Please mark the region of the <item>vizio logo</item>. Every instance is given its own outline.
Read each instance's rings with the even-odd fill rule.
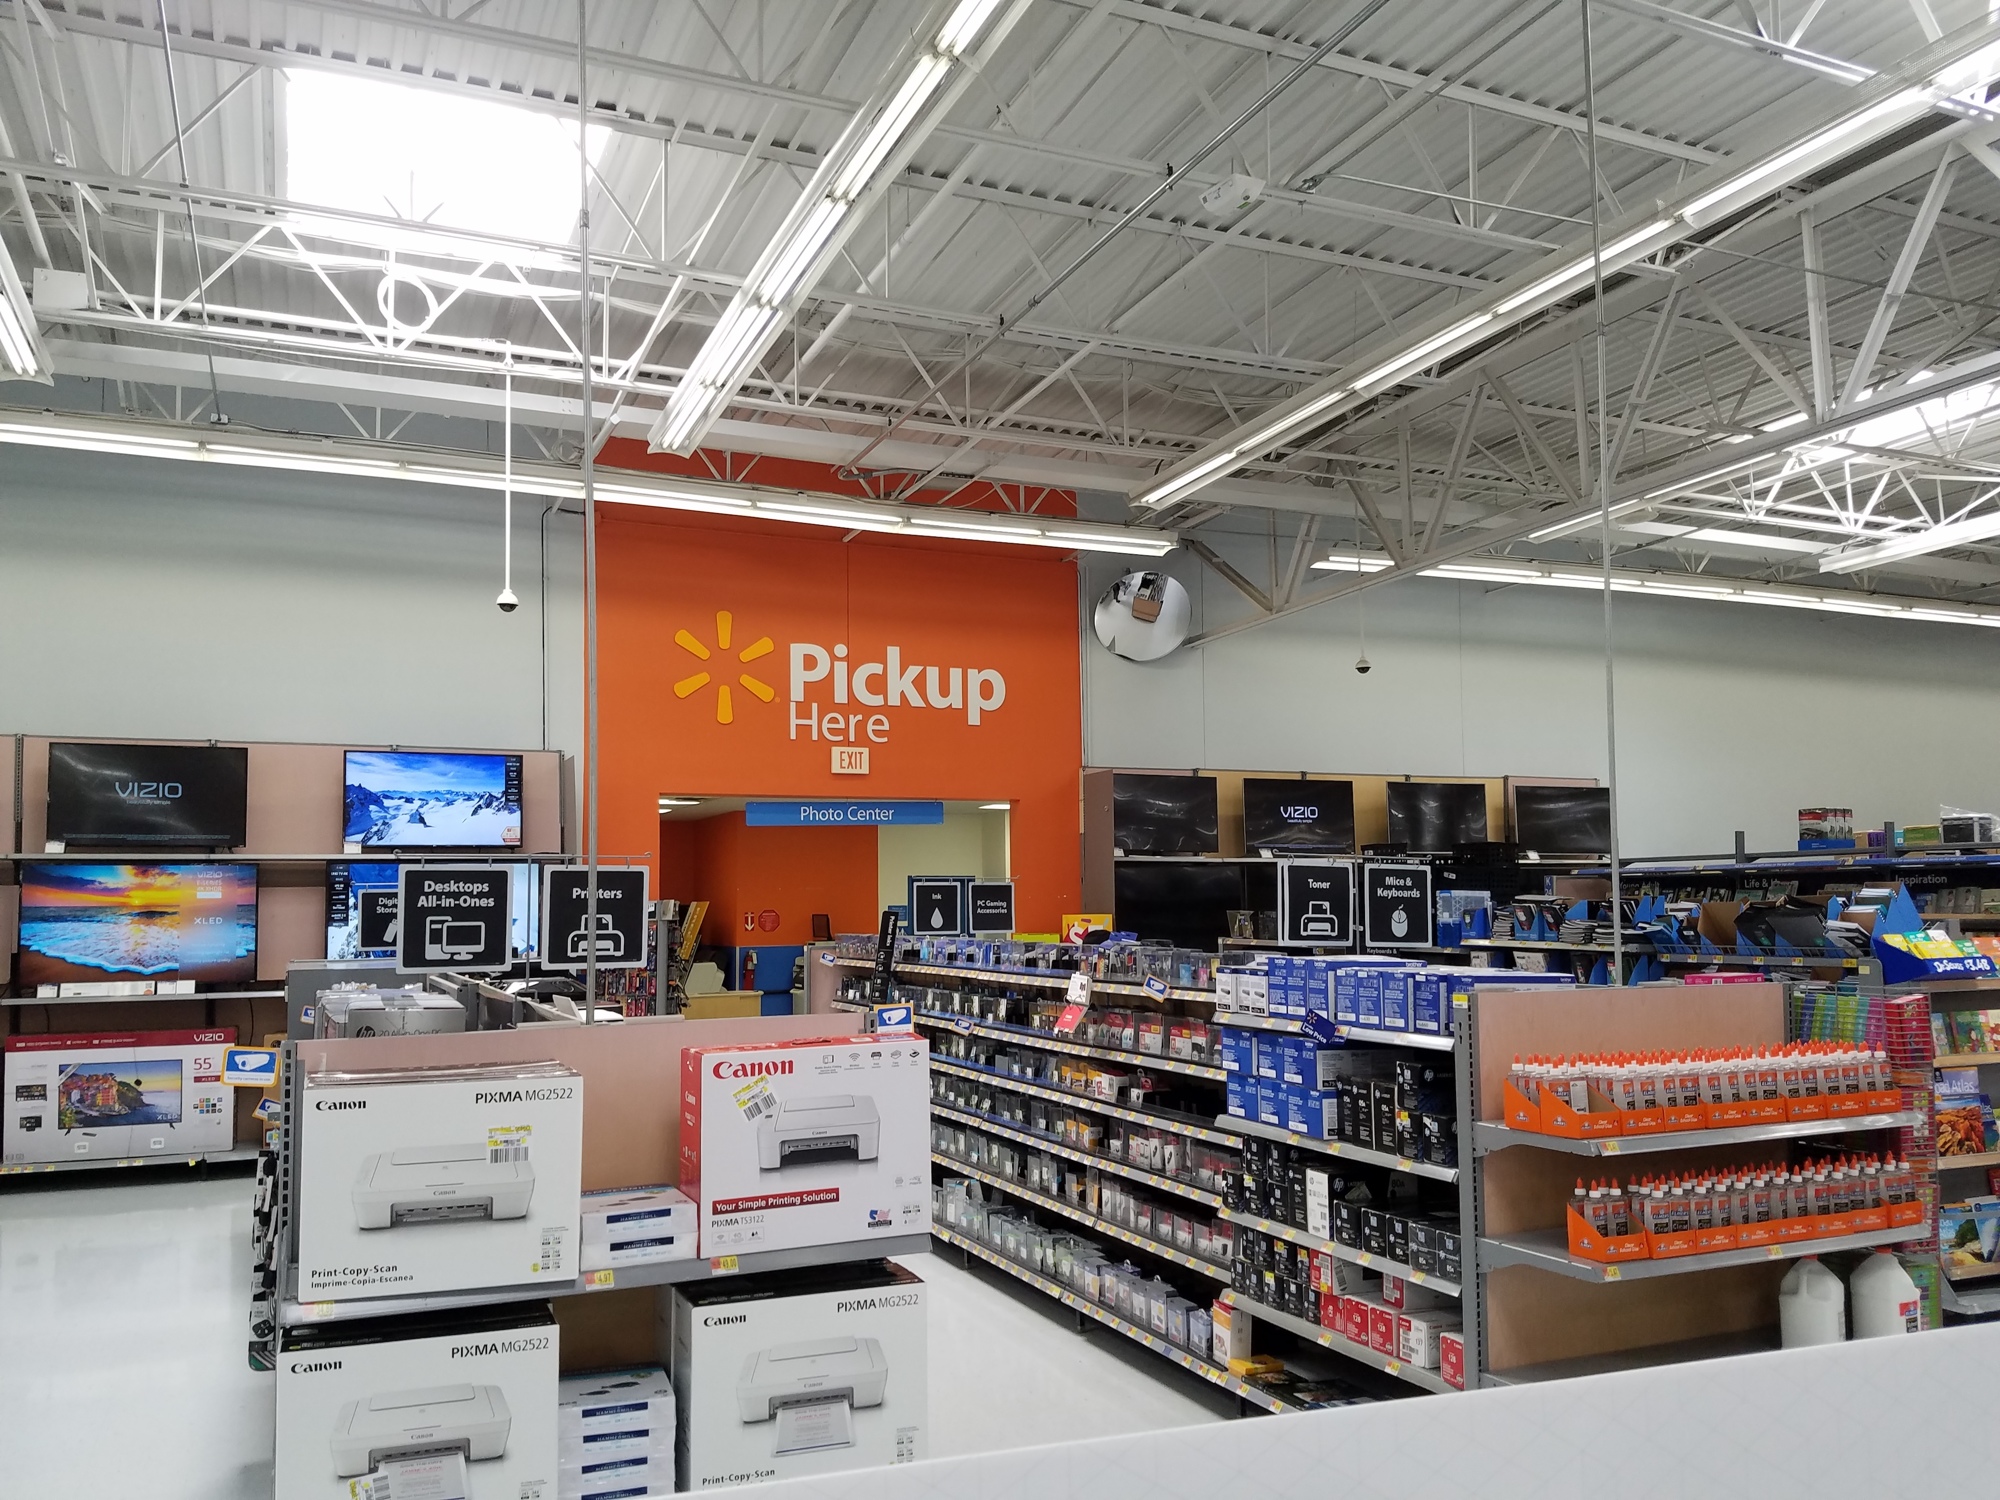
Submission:
[[[141,781],[125,782],[114,781],[114,790],[121,799],[139,802],[156,802],[178,800],[183,796],[183,784],[176,782]]]

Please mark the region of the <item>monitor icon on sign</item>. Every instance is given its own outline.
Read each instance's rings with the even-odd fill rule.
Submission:
[[[424,956],[427,961],[463,961],[476,957],[485,945],[485,927],[479,922],[457,921],[445,916],[433,916],[426,919],[424,938]]]

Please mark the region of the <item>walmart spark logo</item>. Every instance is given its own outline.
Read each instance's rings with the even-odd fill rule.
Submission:
[[[732,644],[733,617],[730,611],[718,611],[715,616],[716,647],[714,652],[685,628],[676,631],[675,643],[701,661],[710,662],[718,652],[729,652]],[[709,670],[700,670],[674,683],[675,696],[686,699],[710,684],[714,677]],[[716,722],[726,725],[733,722],[734,714],[731,686],[727,683],[717,683]],[[774,641],[767,634],[736,653],[738,662],[747,664],[775,651]],[[736,679],[745,690],[767,703],[775,699],[775,688],[744,671]]]

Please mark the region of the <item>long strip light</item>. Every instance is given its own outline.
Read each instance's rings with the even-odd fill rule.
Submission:
[[[1385,571],[1394,566],[1393,560],[1385,554],[1355,550],[1335,550],[1326,557],[1309,565],[1315,570],[1366,574]]]
[[[1258,456],[1448,356],[1514,326],[1585,285],[1600,266],[1609,275],[1682,240],[1784,184],[1897,129],[1933,108],[1984,103],[1973,96],[2000,74],[2000,45],[1989,42],[1940,67],[1921,83],[1899,87],[1826,126],[1747,165],[1720,168],[1720,179],[1686,199],[1679,207],[1609,238],[1600,255],[1560,251],[1512,288],[1487,293],[1487,305],[1468,313],[1461,310],[1444,326],[1393,354],[1373,356],[1364,375],[1336,374],[1324,391],[1311,388],[1222,439],[1220,452],[1198,455],[1135,497],[1134,504],[1156,506],[1171,503]]]
[[[1797,609],[1827,613],[2000,628],[2000,609],[1913,600],[1860,592],[1826,593],[1802,587],[1641,570],[1612,570],[1612,592]],[[1466,562],[1446,564],[1421,571],[1420,577],[1504,586],[1523,585],[1602,591],[1605,576],[1599,569],[1553,566],[1509,559],[1499,562]]]
[[[1163,557],[1179,544],[1171,531],[1095,524],[1068,518],[1031,518],[934,507],[882,505],[799,491],[781,491],[600,469],[594,490],[601,501],[654,508],[861,531],[1141,557]],[[255,468],[504,491],[508,483],[504,465],[444,455],[392,458],[339,443],[257,436],[231,428],[226,442],[149,429],[144,425],[47,413],[0,412],[0,443]],[[568,500],[582,500],[582,482],[569,470],[515,463],[513,489]]]
[[[2000,512],[1941,524],[1863,545],[1847,547],[1824,555],[1819,560],[1819,571],[1828,574],[1848,574],[1905,560],[1953,547],[1972,544],[2000,536]]]
[[[903,168],[922,134],[916,127],[928,108],[948,109],[956,93],[938,98],[954,71],[990,28],[987,45],[997,42],[1026,6],[1017,0],[999,27],[988,25],[1005,0],[958,0],[934,34],[923,44],[895,83],[880,90],[857,115],[819,168],[711,332],[648,436],[651,450],[692,453],[866,208]]]
[[[0,380],[33,380],[45,384],[52,383],[52,369],[40,339],[32,309],[4,246],[0,246]]]

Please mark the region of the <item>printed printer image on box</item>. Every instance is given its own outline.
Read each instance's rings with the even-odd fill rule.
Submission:
[[[85,1160],[185,1157],[228,1150],[234,1141],[234,1091],[221,1080],[224,1051],[236,1041],[233,1028],[199,1030],[90,1035],[23,1035],[6,1038],[0,1081],[0,1161],[9,1166]]]
[[[558,1064],[534,1063],[464,1068],[309,1074],[304,1081],[299,1136],[298,1236],[299,1297],[307,1301],[424,1293],[573,1280],[579,1273],[582,1079]]]
[[[557,1496],[557,1328],[545,1301],[409,1318],[360,1319],[286,1331],[277,1368],[276,1500],[347,1500],[349,1481],[373,1474],[387,1461],[457,1454],[467,1461],[467,1500],[517,1500],[524,1495]]]
[[[869,1261],[687,1286],[672,1298],[668,1334],[678,1405],[683,1489],[697,1489],[915,1460],[925,1457],[927,1332],[924,1283],[912,1273],[889,1261]]]
[[[930,1226],[928,1049],[920,1037],[871,1035],[789,1040],[761,1044],[685,1050],[682,1056],[681,1187],[699,1206],[700,1254],[710,1256],[812,1246],[928,1232]]]

